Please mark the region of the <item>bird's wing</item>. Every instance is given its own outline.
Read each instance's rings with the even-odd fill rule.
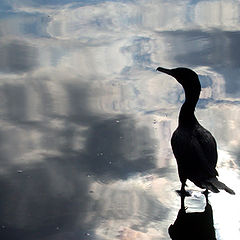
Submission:
[[[188,178],[194,182],[199,181],[213,177],[217,176],[217,172],[215,169],[217,158],[216,143],[214,139],[210,133],[206,130],[201,127],[202,129],[197,128],[192,132],[187,132],[176,130],[172,137],[171,141],[173,152],[176,158],[178,165],[179,170],[179,174],[183,175],[184,178]]]
[[[211,133],[200,125],[195,129],[195,130],[193,133],[194,138],[197,140],[201,147],[202,151],[204,154],[207,161],[210,166],[210,167],[214,168],[216,167],[218,155],[217,154],[217,145],[215,140]]]
[[[214,155],[214,149],[211,149],[215,146],[213,144],[211,147],[211,143],[210,141],[208,145],[206,140],[202,141],[202,138],[199,139],[199,138],[193,135],[191,140],[190,143],[190,149],[191,153],[190,154],[193,160],[192,164],[196,166],[198,168],[192,167],[196,171],[189,175],[191,175],[193,179],[201,180],[205,180],[214,177],[216,177],[218,174],[215,168],[215,165],[212,164]]]

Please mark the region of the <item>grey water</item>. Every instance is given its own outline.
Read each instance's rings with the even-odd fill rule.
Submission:
[[[199,122],[215,136],[218,146],[218,165],[219,179],[235,190],[236,195],[232,196],[224,192],[208,195],[211,209],[216,239],[221,240],[240,240],[239,190],[240,176],[239,148],[240,144],[240,49],[240,1],[228,0],[217,1],[209,0],[203,1],[141,0],[137,1],[69,0],[22,0],[1,0],[0,5],[0,239],[9,240],[159,240],[170,239],[168,228],[177,218],[181,205],[181,198],[174,192],[180,188],[176,164],[170,145],[170,138],[177,125],[178,112],[184,100],[184,90],[172,77],[155,72],[156,67],[174,68],[179,66],[191,68],[199,74],[202,89],[196,112]],[[185,200],[188,213],[204,213],[206,202],[202,191],[189,182],[187,187],[193,194]]]

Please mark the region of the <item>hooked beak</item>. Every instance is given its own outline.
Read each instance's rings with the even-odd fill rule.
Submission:
[[[167,74],[173,76],[173,73],[171,69],[161,68],[163,67],[159,67],[155,70],[158,71],[159,71]]]

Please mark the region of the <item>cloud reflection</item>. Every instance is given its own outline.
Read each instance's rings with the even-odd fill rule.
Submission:
[[[139,1],[117,2],[107,1],[79,1],[72,3],[64,1],[39,1],[34,2],[26,1],[11,1],[11,10],[5,17],[0,25],[1,42],[0,79],[0,148],[2,163],[0,174],[0,182],[3,193],[0,198],[0,207],[1,213],[0,224],[3,228],[0,233],[1,239],[13,239],[17,236],[23,239],[70,239],[95,237],[97,239],[166,239],[168,225],[173,219],[178,206],[174,201],[174,190],[178,187],[174,173],[175,169],[169,144],[170,135],[176,124],[178,108],[183,100],[183,93],[177,83],[165,77],[160,81],[154,67],[159,64],[167,67],[183,65],[195,68],[200,73],[203,86],[202,100],[197,111],[203,124],[214,132],[220,147],[227,154],[231,149],[233,158],[226,160],[234,163],[238,149],[238,94],[239,90],[238,77],[239,56],[238,52],[239,32],[238,1]]]
[[[37,49],[31,46],[25,42],[23,41],[17,40],[13,40],[11,41],[6,41],[8,42],[2,41],[1,44],[0,51],[1,55],[0,64],[0,71],[10,73],[21,73],[26,72],[32,70],[37,67],[38,62],[37,61]]]

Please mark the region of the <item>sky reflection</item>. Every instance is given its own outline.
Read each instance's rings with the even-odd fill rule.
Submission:
[[[233,239],[239,239],[239,216],[232,217],[238,208],[239,154],[239,58],[239,1],[144,1],[91,1],[37,0],[10,1],[4,0],[0,4],[0,152],[1,156],[0,183],[2,191],[0,199],[0,239],[33,239],[41,240],[80,239],[129,240],[139,239],[144,240],[169,239],[167,227],[175,221],[180,205],[180,200],[174,191],[179,188],[176,166],[169,144],[171,134],[176,127],[179,108],[184,100],[184,94],[177,82],[167,76],[156,74],[156,66],[169,67],[186,66],[198,71],[203,89],[196,114],[200,122],[213,133],[218,142],[220,179],[224,181],[236,191],[238,195],[229,197],[223,193],[210,196],[217,237],[221,239]],[[187,201],[190,211],[204,211],[204,197],[190,184],[196,193]],[[231,205],[227,212],[220,209],[223,205]],[[225,224],[230,218],[232,222],[231,226]]]

